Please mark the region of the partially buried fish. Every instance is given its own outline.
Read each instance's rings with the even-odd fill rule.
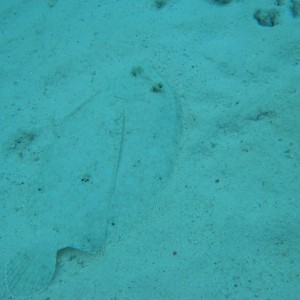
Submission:
[[[60,123],[51,129],[51,137],[38,152],[39,159],[31,173],[30,196],[26,198],[28,220],[31,230],[23,233],[26,237],[18,249],[12,249],[13,254],[6,267],[5,282],[9,295],[16,299],[29,297],[47,288],[51,282],[55,271],[57,251],[67,247],[72,247],[83,251],[94,252],[103,252],[108,235],[108,223],[115,222],[124,227],[141,222],[158,200],[153,196],[171,174],[178,150],[181,133],[181,114],[180,105],[172,90],[162,78],[150,67],[137,66],[130,70],[123,70],[102,89],[87,99]]]

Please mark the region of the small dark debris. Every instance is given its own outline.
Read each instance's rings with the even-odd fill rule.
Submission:
[[[81,180],[81,182],[86,183],[90,181],[90,176],[89,175],[85,175]]]
[[[24,152],[29,151],[30,151],[30,146],[37,136],[35,133],[31,132],[22,131],[14,138],[10,146],[10,152],[14,152],[20,157],[18,158],[23,158],[24,154]]]
[[[268,118],[272,118],[276,116],[278,114],[274,111],[261,111],[254,116],[250,118],[250,119],[254,121],[258,121]]]
[[[228,4],[233,1],[231,0],[213,0],[213,2],[220,5]]]
[[[280,6],[284,5],[284,1],[286,0],[276,0],[276,5],[279,6]]]
[[[154,0],[154,4],[157,9],[159,9],[163,7],[167,4],[167,0]]]
[[[130,73],[133,77],[137,77],[142,75],[144,71],[142,67],[138,66],[133,66]]]
[[[255,18],[259,25],[269,27],[273,27],[279,23],[279,16],[280,14],[278,10],[274,9],[265,10],[263,9],[257,9],[254,13],[253,17]]]
[[[299,17],[300,15],[300,0],[292,0],[291,5],[291,9],[293,17]]]
[[[151,88],[151,91],[155,93],[157,93],[162,92],[163,88],[163,84],[161,82],[157,82],[153,84]]]

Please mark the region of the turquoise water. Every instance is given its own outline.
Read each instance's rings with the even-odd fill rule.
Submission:
[[[144,0],[112,1],[13,0],[0,2],[1,56],[0,83],[1,126],[0,237],[0,299],[50,299],[273,299],[300,299],[299,140],[299,108],[300,1],[222,1]]]

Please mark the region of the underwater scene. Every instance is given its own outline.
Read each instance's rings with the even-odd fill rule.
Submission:
[[[0,213],[0,299],[7,300],[222,300],[300,300],[300,0],[91,0],[87,1],[55,0],[1,0],[0,5]]]

